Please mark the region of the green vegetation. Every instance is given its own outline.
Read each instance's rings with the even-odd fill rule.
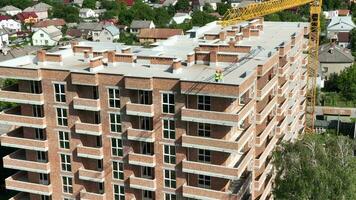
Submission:
[[[0,0],[0,8],[5,6],[8,5],[12,5],[21,9],[24,9],[32,5],[32,0]]]
[[[344,200],[351,199],[356,199],[356,159],[353,155],[353,151],[355,147],[354,141],[347,137],[327,133],[321,134],[305,135],[302,140],[298,140],[294,143],[285,143],[280,146],[273,155],[273,161],[276,171],[276,176],[273,194],[276,199],[301,200],[311,199],[315,200],[336,199],[340,199]]]
[[[11,79],[0,79],[0,88],[8,87],[9,86],[13,85],[17,83],[17,80]],[[0,111],[1,111],[8,108],[14,107],[18,104],[15,103],[5,102],[0,102]]]
[[[83,3],[82,7],[84,8],[88,8],[95,9],[96,4],[96,0],[84,0]]]
[[[354,28],[350,33],[350,43],[351,49],[353,56],[356,56],[356,28]],[[356,10],[355,11],[356,13]]]
[[[51,5],[54,5],[52,12],[52,17],[55,18],[61,18],[65,20],[67,22],[71,23],[75,22],[79,22],[79,9],[75,7],[61,3],[55,3]]]
[[[353,65],[343,70],[340,74],[331,74],[328,81],[325,82],[325,86],[320,94],[320,104],[326,106],[349,107],[356,107],[356,65]]]
[[[113,42],[123,43],[127,45],[132,45],[138,43],[138,40],[136,36],[130,33],[127,33],[124,32],[120,33],[120,38],[117,40]]]

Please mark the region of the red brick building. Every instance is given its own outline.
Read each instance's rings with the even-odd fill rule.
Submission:
[[[3,159],[5,167],[20,170],[6,180],[6,188],[22,192],[13,199],[86,199],[90,200],[119,199],[155,199],[159,200],[188,199],[270,199],[273,179],[273,167],[271,161],[271,153],[281,140],[294,140],[304,129],[305,117],[306,69],[307,57],[303,52],[307,47],[307,23],[263,22],[263,19],[223,28],[214,23],[190,30],[188,35],[176,36],[160,42],[157,47],[147,48],[126,46],[118,43],[75,42],[55,52],[40,51],[35,55],[24,56],[0,63],[1,77],[19,80],[17,84],[0,90],[0,101],[16,102],[18,106],[0,113],[0,123],[11,125],[11,130],[1,137],[1,145],[19,149]],[[213,76],[217,68],[222,69],[223,77],[216,83]]]

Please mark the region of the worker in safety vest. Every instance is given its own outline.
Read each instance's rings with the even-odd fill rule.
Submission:
[[[219,69],[217,69],[214,76],[215,80],[215,82],[222,82],[223,76],[223,74],[221,70]]]

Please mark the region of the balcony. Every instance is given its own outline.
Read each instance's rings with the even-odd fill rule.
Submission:
[[[281,77],[285,76],[289,70],[290,68],[290,63],[287,61],[282,61],[284,62],[280,63],[280,67],[281,66],[283,67],[278,68],[278,76]]]
[[[205,163],[191,161],[183,160],[182,163],[182,171],[185,173],[199,174],[206,175],[223,178],[228,179],[237,179],[238,171],[238,169],[225,166],[216,165]]]
[[[73,105],[74,109],[80,110],[93,111],[100,111],[100,100],[98,99],[94,99],[84,98],[74,97],[73,100]]]
[[[140,189],[141,190],[156,191],[156,179],[148,179],[144,178],[136,177],[133,175],[131,175],[129,180],[130,184],[130,188]]]
[[[296,94],[297,96],[299,89],[298,91],[297,87],[296,87],[292,88],[292,89],[289,93],[289,95],[288,93],[289,98],[294,99],[296,98]]]
[[[273,136],[273,137],[269,142],[267,146],[263,152],[255,161],[255,167],[259,169],[260,168],[261,168],[264,163],[269,155],[270,155],[276,144],[278,140],[279,139],[275,136]]]
[[[144,104],[140,104],[128,102],[126,105],[126,111],[127,115],[140,116],[149,117],[153,117],[154,115],[154,108],[153,104],[149,105]]]
[[[276,125],[276,117],[273,117],[271,121],[269,122],[267,126],[260,135],[256,137],[256,144],[257,146],[261,146],[264,142],[268,136],[269,134],[270,136],[271,131],[275,129]]]
[[[44,103],[44,97],[42,93],[41,94],[37,94],[26,92],[20,92],[18,88],[18,85],[14,85],[7,87],[0,90],[0,101],[16,103],[24,104],[43,105]]]
[[[301,90],[300,88],[299,94],[300,96],[304,96],[305,98],[307,90],[306,86],[304,86]]]
[[[299,122],[298,118],[295,118],[292,123],[288,125],[288,131],[290,132],[294,132],[296,130],[296,126],[300,123]]]
[[[44,117],[36,117],[21,115],[21,112],[19,107],[14,107],[16,108],[13,108],[0,112],[0,124],[5,124],[13,126],[22,126],[36,128],[42,128],[40,129],[46,128],[46,121]]]
[[[274,178],[272,175],[268,180],[268,182],[265,188],[264,189],[264,190],[262,194],[259,199],[264,200],[262,199],[266,199],[269,194],[271,194],[272,188],[272,183],[274,179]]]
[[[256,115],[256,122],[259,124],[261,124],[270,113],[276,108],[277,102],[277,96],[274,96],[270,101],[261,112]]]
[[[289,81],[286,81],[283,85],[282,87],[278,88],[278,96],[284,96],[289,88]]]
[[[287,108],[289,104],[287,99],[286,98],[282,104],[280,104],[280,105],[277,109],[277,115],[280,116],[285,112],[287,111]]]
[[[102,134],[102,126],[101,124],[97,124],[85,123],[77,121],[75,124],[75,129],[76,133],[80,134],[84,134],[97,136],[101,136]]]
[[[105,176],[104,171],[98,171],[86,169],[84,167],[80,167],[78,171],[79,171],[79,179],[89,181],[100,182],[104,182]]]
[[[299,109],[299,107],[298,102],[294,104],[293,103],[292,108],[291,106],[288,110],[288,115],[290,116],[294,116]]]
[[[280,136],[284,133],[282,132],[286,132],[287,131],[288,121],[288,117],[285,117],[282,122],[277,125],[276,132],[277,135]]]
[[[101,194],[85,191],[87,190],[83,189],[80,192],[80,199],[83,200],[106,200],[106,196],[105,194]]]
[[[77,148],[77,156],[79,157],[95,159],[103,159],[103,147],[89,147],[81,145],[78,145]]]
[[[269,162],[267,166],[263,172],[258,179],[259,180],[255,180],[254,183],[255,190],[260,191],[265,182],[268,178],[268,177],[272,170],[273,166],[271,162]]]
[[[33,172],[40,173],[44,173],[48,174],[50,171],[50,167],[49,162],[45,163],[27,160],[26,156],[24,151],[19,150],[4,157],[3,158],[3,165],[5,168]]]
[[[206,149],[230,153],[239,153],[247,142],[250,140],[253,135],[254,131],[254,126],[250,126],[250,127],[240,134],[240,137],[233,141],[224,139],[219,139],[204,137],[195,136],[187,135],[182,135],[182,146],[184,147],[195,148]]]
[[[129,140],[141,141],[146,142],[154,142],[155,140],[155,135],[154,130],[144,130],[140,129],[128,128],[127,131],[127,136]]]
[[[139,154],[131,152],[128,155],[128,160],[129,164],[133,165],[144,166],[151,167],[155,167],[156,163],[155,159],[155,155],[151,155]]]
[[[22,129],[17,129],[13,131],[5,134],[0,135],[1,145],[3,146],[16,148],[32,150],[41,151],[48,151],[48,141],[46,140],[39,140],[27,138],[24,138],[24,136],[22,132]]]
[[[306,101],[305,99],[299,106],[299,110],[301,111],[305,111],[307,102]]]
[[[261,100],[265,98],[266,94],[267,96],[271,90],[277,86],[278,82],[278,76],[274,76],[271,80],[269,80],[267,84],[260,90],[257,90],[257,100]]]
[[[236,113],[221,112],[213,111],[199,110],[195,109],[191,109],[184,107],[182,109],[181,116],[183,121],[187,121],[203,123],[207,123],[219,125],[232,126],[236,126],[236,123],[243,119],[251,113],[254,109],[255,102],[251,100],[249,103],[248,103],[243,107]]]
[[[183,186],[183,196],[188,198],[199,199],[219,200],[226,200],[231,198],[231,192],[226,192],[209,189],[201,188],[199,187],[189,186],[185,184]]]
[[[21,192],[25,192],[42,195],[46,195],[48,196],[52,194],[52,189],[51,185],[41,185],[43,184],[29,182],[29,180],[27,178],[27,173],[23,172],[19,172],[14,175],[6,179],[5,178],[6,189],[19,191]]]
[[[21,192],[17,194],[8,200],[30,200],[30,195],[27,193]]]
[[[72,84],[77,85],[87,85],[94,86],[98,85],[98,79],[97,74],[87,73],[78,73],[75,72],[71,73],[71,78]]]

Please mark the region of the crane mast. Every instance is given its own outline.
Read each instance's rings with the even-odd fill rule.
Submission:
[[[320,25],[320,18],[322,7],[322,0],[270,0],[258,3],[253,3],[243,7],[232,8],[227,11],[219,23],[223,26],[227,26],[236,24],[236,23],[249,20],[288,9],[300,6],[307,4],[310,4],[310,31],[308,45],[308,53],[307,76],[307,93],[306,98],[307,105],[305,109],[306,117],[305,130],[309,132],[314,132],[315,116],[316,92],[317,87],[316,86],[317,75],[319,64],[318,60]]]

